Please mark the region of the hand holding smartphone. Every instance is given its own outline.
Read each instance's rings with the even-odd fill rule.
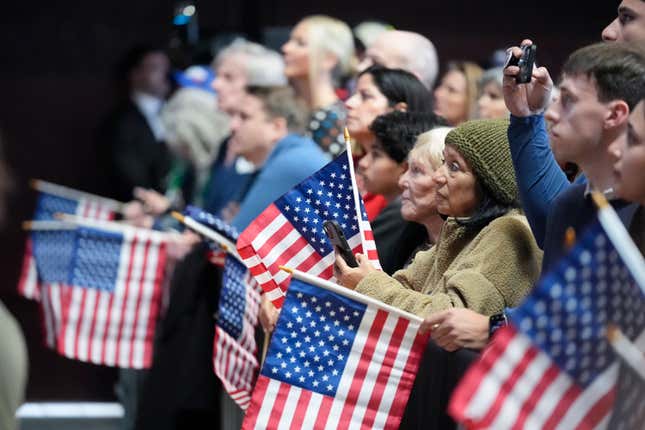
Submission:
[[[323,222],[323,227],[332,245],[350,267],[358,267],[358,264],[339,224],[333,220],[327,220]]]
[[[530,45],[525,45],[521,46],[522,54],[519,58],[514,56],[512,52],[510,52],[504,68],[511,66],[518,66],[520,70],[516,78],[516,82],[519,84],[531,82],[532,73],[535,61],[537,46],[532,44]]]

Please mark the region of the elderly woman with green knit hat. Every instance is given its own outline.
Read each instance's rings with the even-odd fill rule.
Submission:
[[[358,268],[350,268],[340,256],[336,256],[335,275],[340,284],[399,308],[423,317],[435,312],[454,307],[468,308],[485,315],[499,313],[506,307],[516,306],[527,293],[539,276],[542,256],[525,218],[519,210],[518,193],[506,132],[508,120],[476,120],[464,123],[448,133],[445,140],[444,163],[432,176],[437,186],[436,202],[439,213],[446,218],[436,244],[428,250],[419,252],[408,267],[390,276],[373,268],[364,256],[357,254]]]

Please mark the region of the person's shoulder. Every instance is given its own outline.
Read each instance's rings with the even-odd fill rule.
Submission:
[[[490,222],[480,233],[486,235],[491,234],[495,235],[501,233],[501,232],[516,235],[530,235],[532,238],[532,233],[527,218],[518,210],[512,210]]]
[[[271,165],[292,168],[297,168],[301,167],[306,168],[313,166],[318,169],[325,165],[329,161],[319,146],[309,138],[304,136],[294,134],[290,134],[284,138],[278,145],[275,156],[271,160]]]

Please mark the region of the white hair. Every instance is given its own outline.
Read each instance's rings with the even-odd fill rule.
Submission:
[[[161,113],[161,119],[166,130],[166,140],[170,149],[177,153],[183,153],[183,146],[187,147],[190,162],[199,169],[204,169],[210,166],[217,154],[223,140],[229,133],[229,123],[228,116],[216,109],[217,102],[215,94],[202,89],[188,87],[182,88],[175,92],[165,105]]]
[[[227,57],[235,55],[241,56],[244,60],[244,66],[246,71],[247,85],[252,86],[270,87],[271,86],[282,86],[287,84],[287,79],[284,73],[284,60],[280,54],[259,44],[247,41],[243,39],[237,39],[218,54],[213,63],[213,68],[217,69],[220,63]]]
[[[402,68],[409,71],[418,76],[420,80],[429,90],[433,89],[439,70],[439,64],[438,55],[434,45],[429,39],[417,33],[406,31],[397,31],[409,39],[407,46],[407,54],[405,60],[407,64]]]
[[[443,163],[443,153],[445,145],[445,137],[453,127],[442,127],[444,126],[434,128],[419,135],[414,147],[410,152],[408,158],[411,159],[419,160],[431,167],[433,171],[438,169]]]

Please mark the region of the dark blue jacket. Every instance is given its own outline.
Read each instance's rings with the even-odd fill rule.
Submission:
[[[559,195],[553,202],[549,211],[547,220],[542,271],[543,276],[564,256],[566,251],[564,246],[565,232],[568,227],[573,227],[578,239],[584,232],[585,228],[596,219],[597,210],[590,195],[585,196],[586,184],[576,184],[571,186]],[[621,200],[612,200],[611,203],[625,226],[629,228],[639,205]]]

